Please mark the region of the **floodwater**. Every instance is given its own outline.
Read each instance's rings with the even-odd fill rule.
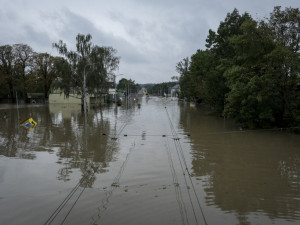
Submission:
[[[78,105],[36,105],[24,106],[0,105],[0,224],[10,225],[21,224],[128,224],[132,225],[151,224],[212,224],[216,225],[249,224],[300,224],[300,136],[283,130],[242,131],[231,122],[209,115],[202,110],[181,102],[152,97],[118,107],[112,105],[101,110],[91,108],[85,118]],[[17,122],[32,117],[38,124],[35,128],[29,129],[19,126]]]

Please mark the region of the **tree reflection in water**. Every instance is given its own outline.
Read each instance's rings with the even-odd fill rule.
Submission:
[[[300,140],[299,136],[288,132],[272,131],[251,131],[240,132],[231,123],[215,117],[206,115],[203,111],[182,106],[180,122],[186,132],[190,134],[190,140],[192,148],[192,166],[193,174],[198,180],[202,180],[205,187],[207,204],[216,206],[225,212],[235,212],[241,224],[250,224],[249,214],[263,213],[271,219],[300,220],[300,195],[299,191],[300,183],[300,154],[299,152]]]
[[[0,138],[1,142],[0,151],[0,155],[8,157],[14,157],[22,159],[30,159],[32,160],[36,158],[36,152],[41,152],[46,151],[57,155],[58,159],[57,163],[61,165],[56,179],[66,181],[70,181],[70,175],[74,169],[80,169],[83,175],[87,173],[87,171],[91,169],[91,165],[98,170],[92,174],[106,172],[106,168],[117,150],[117,146],[111,147],[107,153],[107,146],[111,144],[110,136],[111,130],[111,121],[109,117],[112,113],[112,108],[96,109],[88,115],[87,125],[85,122],[79,106],[73,105],[66,106],[62,105],[50,105],[48,106],[26,106],[20,107],[19,112],[24,117],[29,115],[37,121],[38,125],[32,130],[27,130],[22,127],[18,126],[17,116],[17,112],[14,106],[9,106],[5,109],[1,110],[0,112],[7,114],[7,119],[0,121]],[[96,176],[88,178],[88,183],[82,185],[92,186]]]

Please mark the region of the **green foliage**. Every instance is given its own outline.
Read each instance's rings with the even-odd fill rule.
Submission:
[[[66,74],[71,76],[70,78],[64,77],[64,79],[72,79],[73,81],[70,87],[61,85],[61,87],[66,88],[63,92],[69,92],[70,88],[77,93],[82,95],[82,107],[85,96],[86,91],[85,86],[87,89],[87,93],[97,95],[101,98],[102,94],[107,93],[109,86],[109,82],[113,77],[113,71],[118,69],[119,57],[115,56],[116,50],[111,47],[102,47],[95,45],[93,45],[91,41],[92,37],[90,34],[86,35],[78,34],[76,38],[76,51],[72,51],[67,48],[66,44],[61,41],[53,44],[53,47],[57,49],[60,54],[63,55],[70,65],[71,73]]]
[[[76,82],[73,78],[72,80],[72,71],[71,66],[65,58],[61,57],[55,57],[54,60],[54,67],[56,76],[53,82],[51,87],[52,89],[61,90],[63,91],[66,97],[69,97],[72,87],[74,87],[76,86]]]
[[[130,93],[137,93],[139,91],[140,87],[140,85],[139,84],[135,84],[135,81],[130,79],[129,80],[125,78],[122,78],[119,82],[119,84],[117,86],[118,91],[121,92],[125,93],[127,95],[129,90]]]
[[[19,92],[19,97],[23,97],[26,102],[27,98],[27,93],[29,90],[28,88],[30,80],[29,77],[32,73],[32,69],[34,66],[34,57],[36,53],[32,49],[31,47],[25,44],[17,44],[13,45],[8,45],[0,46],[0,79],[4,86],[4,92],[3,94],[5,97],[14,98],[16,92]]]
[[[221,22],[217,32],[210,30],[207,38],[206,51],[199,50],[192,56],[190,61],[185,60],[177,64],[176,68],[180,75],[179,79],[182,95],[186,99],[210,105],[216,113],[233,119],[247,127],[295,126],[299,125],[300,111],[300,74],[299,50],[300,42],[300,14],[299,9],[286,8],[283,12],[279,7],[275,7],[268,21],[255,21],[248,14],[240,15],[236,9]]]
[[[14,56],[13,47],[9,45],[3,45],[5,46],[0,46],[0,70],[1,96],[6,97],[13,97],[14,95],[15,81],[13,76],[14,72],[15,57]]]
[[[86,35],[78,34],[76,38],[76,51],[69,50],[63,40],[53,44],[53,45],[63,57],[54,57],[46,53],[37,53],[29,46],[25,44],[6,45],[0,46],[0,85],[1,83],[0,97],[9,98],[14,99],[17,91],[19,98],[27,99],[27,92],[44,92],[44,98],[48,98],[51,89],[60,89],[68,97],[71,92],[83,94],[83,79],[85,73],[86,77],[86,85],[88,93],[101,96],[103,93],[107,93],[108,87],[108,83],[114,76],[113,72],[118,69],[119,59],[116,55],[116,50],[111,47],[102,47],[95,45],[91,42],[92,37],[90,34]]]
[[[171,93],[171,88],[177,84],[179,82],[162,82],[164,83],[159,83],[151,85],[145,85],[144,88],[146,88],[148,93],[152,95],[160,96],[164,96]]]
[[[35,80],[39,81],[40,85],[37,85],[43,87],[44,98],[48,98],[49,96],[50,89],[53,81],[56,77],[55,62],[55,58],[49,54],[47,53],[38,53],[40,54],[36,54],[34,59],[35,61],[35,71],[36,76],[33,80],[30,85],[33,86],[29,89],[34,89],[35,84],[34,81]]]

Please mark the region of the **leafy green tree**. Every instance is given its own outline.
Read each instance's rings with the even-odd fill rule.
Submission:
[[[217,32],[210,30],[207,38],[206,51],[199,50],[191,56],[190,60],[187,58],[176,65],[176,69],[180,75],[180,82],[182,97],[192,101],[203,102],[211,106],[218,113],[235,119],[239,122],[248,127],[292,126],[300,124],[300,93],[299,89],[300,67],[299,55],[300,37],[299,28],[300,16],[299,9],[286,8],[283,12],[280,7],[275,7],[268,21],[255,21],[246,13],[242,15],[235,9],[232,13],[228,13],[224,21],[220,23]]]
[[[272,56],[272,73],[276,75],[278,82],[278,88],[282,102],[281,107],[283,122],[285,124],[293,124],[295,123],[300,124],[300,99],[299,95],[300,73],[300,34],[299,30],[300,24],[300,13],[299,8],[286,8],[282,11],[280,6],[276,6],[270,16],[268,23],[268,26],[271,30],[273,39],[278,43],[276,49],[271,56]]]
[[[234,118],[239,122],[250,128],[258,127],[283,126],[288,126],[293,124],[299,114],[299,100],[297,87],[299,80],[299,66],[298,55],[288,46],[283,46],[283,42],[277,42],[271,29],[263,21],[259,24],[255,21],[249,19],[242,24],[241,28],[243,32],[241,35],[234,35],[231,39],[236,54],[233,58],[234,64],[231,68],[226,71],[225,76],[227,80],[227,84],[230,89],[226,99],[225,114],[226,116]]]
[[[190,87],[193,89],[189,92],[192,94],[192,98],[198,103],[203,102],[209,105],[213,106],[217,105],[217,99],[215,94],[215,90],[220,82],[215,80],[214,71],[215,64],[214,63],[214,55],[211,51],[207,50],[206,51],[198,50],[191,58],[190,69],[189,67],[190,72],[190,76],[192,85]],[[216,88],[210,88],[214,86]]]
[[[75,79],[72,79],[72,71],[71,66],[65,58],[61,57],[55,57],[54,60],[54,68],[56,77],[55,78],[53,82],[51,87],[52,89],[61,90],[67,98],[68,98],[71,91],[72,91],[73,87],[76,87],[76,83]]]
[[[127,96],[130,93],[137,93],[139,91],[140,87],[138,84],[136,84],[134,80],[129,79],[129,80],[125,78],[122,78],[119,82],[117,87],[118,91],[120,91],[126,94]]]
[[[234,118],[239,122],[251,128],[256,127],[260,125],[267,126],[274,121],[271,108],[272,108],[273,93],[268,88],[267,81],[264,76],[265,72],[265,66],[268,62],[266,55],[272,51],[274,47],[273,41],[267,36],[265,36],[263,30],[258,28],[256,21],[250,20],[245,21],[241,27],[243,34],[234,36],[230,39],[234,47],[235,55],[233,59],[234,64],[226,71],[225,76],[227,80],[227,84],[230,90],[227,94],[225,110],[225,116]]]
[[[42,88],[44,95],[44,99],[48,99],[51,86],[53,82],[56,77],[55,63],[55,57],[54,57],[47,53],[39,53],[35,55],[34,62],[35,62],[34,71],[36,75],[36,79],[38,80],[40,84],[43,88]]]
[[[91,57],[91,62],[92,60],[94,66],[94,70],[90,72],[90,74],[87,80],[88,88],[89,86],[89,93],[94,93],[92,94],[97,95],[98,95],[101,99],[103,94],[107,94],[109,87],[109,81],[114,81],[115,79],[114,71],[118,69],[119,61],[119,57],[116,56],[117,51],[114,48],[110,47],[104,47],[94,46],[92,50]]]
[[[180,94],[180,98],[191,100],[192,100],[193,96],[192,93],[192,82],[189,69],[190,64],[190,60],[189,57],[187,57],[182,60],[183,61],[178,62],[176,66],[176,70],[179,74],[180,75],[179,80],[179,82],[181,90]]]
[[[274,39],[278,42],[283,46],[289,47],[293,52],[298,52],[299,54],[300,48],[300,34],[299,30],[300,24],[300,13],[299,8],[291,8],[291,7],[284,9],[286,10],[281,10],[281,6],[276,6],[271,14],[268,23],[269,28],[272,30]]]
[[[224,21],[221,22],[218,28],[217,33],[209,29],[209,34],[206,40],[207,43],[206,46],[211,52],[215,65],[210,69],[208,81],[211,81],[207,83],[207,89],[215,90],[212,92],[210,92],[211,96],[208,102],[214,109],[217,113],[222,114],[224,107],[225,101],[225,97],[229,90],[226,84],[226,79],[224,75],[227,69],[234,65],[232,60],[235,55],[235,50],[233,45],[230,41],[230,38],[236,35],[242,34],[241,26],[245,20],[247,20],[251,18],[249,14],[246,13],[242,15],[240,15],[237,9],[234,9],[232,13],[228,13]]]
[[[300,76],[299,78],[300,70],[299,53],[296,53],[290,50],[289,48],[276,44],[276,48],[267,56],[269,61],[267,65],[265,76],[271,82],[272,86],[273,92],[276,91],[276,101],[274,98],[273,100],[276,104],[276,124],[280,126],[296,126],[300,124],[300,90],[299,92]]]
[[[147,88],[147,91],[148,93],[160,96],[164,96],[168,94],[170,94],[171,90],[171,88],[177,84],[177,82],[162,82],[164,83],[160,83],[153,85],[151,89],[149,91]]]
[[[92,37],[90,34],[86,35],[78,34],[76,38],[76,51],[68,50],[66,44],[61,41],[52,45],[58,49],[59,53],[66,57],[71,69],[71,79],[73,79],[72,86],[73,90],[82,95],[82,110],[84,107],[84,100],[86,91],[83,89],[85,88],[84,81],[85,77],[87,78],[86,82],[88,91],[91,94],[102,94],[103,87],[108,87],[107,83],[109,78],[108,75],[118,68],[119,58],[115,56],[116,51],[111,47],[104,47],[94,46],[91,41]]]
[[[14,75],[14,69],[15,59],[13,49],[14,48],[10,45],[2,45],[4,46],[0,46],[0,74],[1,90],[2,96],[13,98],[14,94],[14,89],[15,87],[13,73]]]
[[[25,44],[15,44],[13,47],[14,51],[15,63],[15,70],[14,70],[16,78],[19,82],[18,83],[19,86],[22,91],[23,97],[26,103],[28,100],[28,94],[27,96],[28,90],[28,76],[31,72],[33,66],[33,62],[35,54],[36,54],[31,47]]]
[[[82,109],[83,110],[84,108],[85,91],[84,88],[85,88],[84,83],[84,78],[86,66],[91,65],[88,61],[88,57],[91,53],[92,44],[91,42],[92,36],[88,34],[87,36],[79,34],[76,37],[76,51],[72,51],[68,49],[65,43],[61,40],[57,43],[52,44],[54,48],[56,48],[61,55],[65,56],[69,63],[71,67],[71,72],[72,70],[71,76],[74,80],[73,84],[76,85],[72,88],[81,95]]]

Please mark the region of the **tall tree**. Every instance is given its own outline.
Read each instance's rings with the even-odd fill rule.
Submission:
[[[227,103],[225,109],[225,114],[230,117],[236,118],[236,120],[249,127],[287,126],[292,125],[296,122],[297,114],[299,117],[299,90],[296,89],[299,82],[299,55],[289,46],[285,46],[282,41],[278,41],[277,36],[271,28],[263,21],[259,23],[250,19],[244,22],[241,28],[243,33],[232,37],[231,42],[234,46],[236,55],[233,58],[234,64],[225,74],[230,91],[227,95]],[[293,41],[288,42],[293,43]]]
[[[15,44],[13,47],[16,61],[15,70],[16,76],[21,79],[20,80],[19,84],[23,92],[23,97],[25,100],[26,103],[28,99],[27,91],[28,92],[27,84],[27,80],[28,76],[27,76],[32,68],[33,64],[33,60],[35,53],[31,47],[25,44]]]
[[[189,69],[190,64],[190,60],[189,57],[186,57],[176,64],[176,70],[179,74],[179,82],[181,90],[180,95],[181,98],[185,98],[189,100],[193,100],[191,99],[193,98],[191,93],[192,91],[192,82]]]
[[[211,89],[215,91],[210,93],[212,94],[211,98],[212,102],[209,104],[214,107],[214,108],[217,113],[222,114],[225,104],[225,99],[229,89],[226,84],[226,79],[224,75],[227,69],[228,69],[232,66],[233,62],[232,60],[235,55],[235,50],[233,45],[230,41],[230,38],[236,35],[242,34],[241,26],[245,20],[251,18],[249,14],[246,13],[242,15],[240,15],[237,9],[234,9],[232,13],[228,13],[224,21],[221,22],[218,28],[217,33],[209,29],[209,34],[206,40],[206,47],[210,50],[214,57],[215,65],[210,71],[209,76],[211,76],[210,83],[207,83],[213,85],[206,88]]]
[[[272,30],[273,38],[278,44],[276,50],[272,55],[273,59],[272,63],[274,68],[273,74],[276,74],[277,80],[279,81],[278,86],[282,101],[282,116],[284,123],[289,124],[297,119],[300,124],[300,101],[299,101],[300,67],[300,14],[299,8],[286,8],[282,11],[280,6],[276,6],[270,16],[268,23],[269,28]],[[276,60],[276,66],[273,64]]]
[[[271,53],[275,46],[271,38],[265,35],[264,29],[259,28],[256,21],[250,20],[245,21],[241,27],[243,34],[233,36],[230,40],[234,47],[235,55],[233,58],[233,64],[225,73],[227,84],[230,90],[227,94],[225,110],[225,116],[234,118],[239,122],[247,126],[252,128],[260,126],[265,127],[271,125],[275,119],[272,110],[274,107],[276,95],[272,89],[272,85],[265,75],[268,62],[267,55]]]
[[[66,44],[61,41],[52,45],[58,49],[59,53],[66,57],[71,67],[72,72],[71,76],[74,81],[73,84],[74,85],[73,89],[82,95],[82,109],[84,109],[84,100],[86,91],[85,90],[84,80],[87,76],[87,84],[89,84],[88,88],[89,92],[94,94],[99,91],[100,88],[104,86],[107,81],[108,74],[118,68],[118,64],[119,62],[118,57],[113,56],[116,52],[113,48],[109,47],[104,47],[94,46],[91,41],[92,37],[90,34],[86,35],[78,34],[76,38],[76,51],[68,50]],[[94,91],[96,87],[98,91]]]
[[[54,60],[54,68],[56,77],[55,78],[51,87],[52,88],[57,90],[61,90],[67,98],[68,98],[71,91],[72,91],[73,87],[76,87],[76,82],[73,78],[72,80],[72,71],[71,66],[65,58],[61,57],[55,57]]]
[[[300,94],[299,90],[300,78],[300,54],[299,50],[300,42],[300,35],[299,30],[300,16],[299,9],[286,8],[283,12],[280,7],[275,7],[268,21],[254,21],[247,13],[240,15],[236,9],[225,18],[218,28],[217,32],[210,30],[206,42],[207,49],[203,51],[199,50],[194,54],[186,68],[184,61],[177,64],[176,68],[180,75],[181,90],[185,97],[191,100],[202,101],[213,107],[215,111],[228,117],[234,118],[239,122],[248,127],[292,126],[300,124]]]
[[[270,28],[273,32],[274,38],[277,42],[281,43],[284,46],[288,47],[294,52],[300,52],[300,13],[299,8],[286,8],[285,10],[281,10],[281,6],[276,6],[273,11],[270,15],[270,20],[269,18],[268,24]]]
[[[3,45],[5,46],[0,46],[0,78],[3,85],[1,85],[2,89],[1,91],[8,89],[8,96],[11,98],[13,98],[14,94],[14,78],[13,78],[15,59],[13,49],[13,47],[9,45]]]
[[[223,84],[216,79],[215,67],[216,65],[214,62],[214,55],[211,51],[207,50],[206,51],[198,50],[191,58],[190,69],[190,73],[193,91],[193,97],[198,103],[203,102],[209,105],[214,106],[218,105],[218,99],[223,96],[216,96],[216,89],[222,88],[217,85]]]
[[[89,93],[93,93],[93,94],[98,96],[101,100],[103,94],[107,94],[109,87],[109,81],[114,81],[115,76],[114,73],[115,70],[118,69],[119,61],[119,57],[116,56],[117,51],[111,47],[100,47],[96,45],[96,46],[93,47],[90,59],[94,66],[94,67],[93,71],[90,71],[89,77],[88,79]]]
[[[44,99],[48,99],[49,95],[49,92],[53,81],[56,77],[55,62],[55,57],[54,57],[47,53],[40,53],[35,55],[35,67],[34,69],[37,77],[36,78],[41,81],[41,85],[43,86]]]
[[[129,80],[125,78],[122,78],[119,82],[117,87],[118,89],[119,90],[123,92],[127,95],[131,93],[137,93],[140,88],[141,87],[137,84],[136,84],[134,80],[129,79]]]

